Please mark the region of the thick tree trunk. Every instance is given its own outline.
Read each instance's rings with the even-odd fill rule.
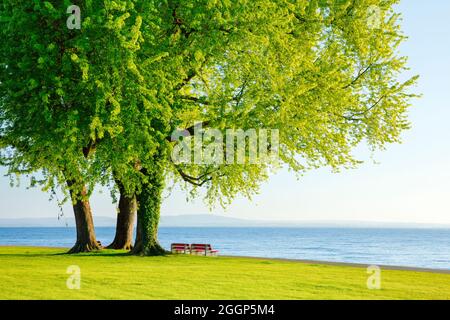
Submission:
[[[162,173],[157,172],[149,177],[148,182],[137,196],[138,207],[137,214],[137,228],[135,245],[132,251],[133,254],[144,256],[153,256],[164,255],[168,253],[160,246],[157,238],[158,234],[158,228],[160,216],[160,211],[163,183]]]
[[[122,185],[118,183],[120,194],[119,206],[119,210],[117,218],[116,230],[115,237],[113,241],[107,248],[109,249],[130,250],[133,248],[132,243],[133,232],[136,213],[136,197],[126,195],[125,191]]]
[[[92,213],[89,201],[87,200],[77,200],[73,205],[74,214],[75,216],[77,239],[75,245],[70,249],[68,253],[71,254],[84,252],[88,252],[101,249],[101,245],[97,242],[95,234]],[[82,196],[86,196],[87,192],[85,187],[83,187],[82,192]],[[69,188],[73,183],[68,182]]]

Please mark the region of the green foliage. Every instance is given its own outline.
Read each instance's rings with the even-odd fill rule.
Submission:
[[[412,95],[409,89],[416,79],[400,82],[400,74],[405,68],[406,59],[398,55],[398,46],[405,38],[399,29],[399,15],[392,9],[398,0],[242,0],[238,1],[220,0],[131,0],[75,1],[81,8],[82,30],[68,30],[65,26],[69,1],[1,0],[0,5],[0,89],[1,109],[0,113],[3,159],[9,166],[11,173],[43,171],[47,188],[64,180],[61,174],[87,182],[93,187],[97,182],[108,184],[112,173],[123,182],[128,194],[139,191],[147,179],[140,169],[162,168],[168,180],[192,182],[194,176],[193,192],[200,183],[207,188],[207,200],[212,204],[216,199],[225,205],[238,194],[251,195],[274,167],[270,164],[256,165],[174,165],[169,157],[174,144],[166,139],[174,130],[188,128],[198,121],[223,131],[228,128],[263,128],[280,130],[281,162],[298,172],[321,166],[329,166],[335,169],[354,166],[359,162],[351,154],[352,149],[363,141],[375,149],[399,141],[401,132],[409,127],[406,115]],[[370,7],[380,7],[381,17],[376,29],[368,25]]]
[[[164,186],[163,168],[158,167],[157,162],[154,167],[154,171],[151,173],[144,169],[145,176],[149,178],[144,185],[142,190],[137,197],[137,200],[139,204],[137,212],[137,234],[138,232],[137,240],[132,251],[140,255],[153,255],[153,256],[166,254],[165,250],[160,246],[157,239],[160,216],[160,209],[162,198],[162,193]]]

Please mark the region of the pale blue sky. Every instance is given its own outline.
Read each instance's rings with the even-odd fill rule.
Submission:
[[[411,74],[420,74],[421,78],[417,90],[424,95],[410,112],[413,128],[403,135],[404,144],[389,146],[387,150],[375,154],[376,165],[368,152],[358,151],[359,158],[368,161],[358,169],[335,174],[326,169],[310,172],[299,180],[290,173],[283,171],[272,177],[270,181],[262,186],[260,194],[251,201],[239,199],[224,212],[218,208],[214,213],[224,213],[230,216],[254,219],[342,220],[441,223],[450,224],[450,34],[450,0],[404,0],[399,9],[403,14],[403,29],[410,38],[401,48],[402,53],[410,57]],[[58,209],[55,202],[48,202],[48,195],[38,190],[26,190],[22,188],[10,188],[8,178],[0,177],[0,218],[13,217],[57,217]],[[163,202],[163,215],[210,213],[200,200],[193,203],[186,203],[184,193],[176,191]],[[115,210],[107,193],[94,195],[91,200],[95,216],[115,216]],[[72,215],[71,208],[66,206],[64,210],[67,217]],[[0,173],[6,171],[1,168]]]

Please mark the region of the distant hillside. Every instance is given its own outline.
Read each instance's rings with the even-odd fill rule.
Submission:
[[[10,219],[6,219],[0,218],[0,227],[67,227],[75,227],[75,222],[73,217],[62,217],[59,219],[56,217],[46,217],[44,218],[30,218]],[[94,217],[95,226],[100,227],[106,227],[115,226],[115,219],[108,217]]]
[[[279,220],[253,220],[233,218],[214,214],[204,214],[202,215],[191,215],[163,216],[161,219],[161,226],[174,227],[289,227],[322,228],[327,227],[346,228],[450,228],[450,225],[429,224],[407,223],[376,222],[354,221],[323,221]]]
[[[206,214],[202,215],[189,215],[167,216],[161,216],[161,226],[174,227],[242,227],[246,226],[247,227],[259,225],[259,221],[240,219],[217,215],[211,214]]]
[[[357,228],[450,228],[450,225],[426,224],[398,223],[374,222],[350,221],[270,221],[241,219],[212,214],[204,214],[200,215],[182,215],[162,216],[160,226],[165,227],[299,227],[312,228],[316,227]],[[75,227],[74,217],[63,217],[59,219],[55,218],[42,218],[0,219],[0,227]],[[96,227],[114,227],[116,222],[113,217],[96,216],[94,222]]]

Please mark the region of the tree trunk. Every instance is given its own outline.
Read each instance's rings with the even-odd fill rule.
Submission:
[[[160,246],[157,238],[158,234],[158,228],[160,216],[160,210],[163,185],[163,179],[161,171],[156,173],[149,177],[148,181],[137,196],[138,207],[137,214],[137,228],[135,245],[132,251],[132,254],[144,256],[153,256],[164,255],[168,253]]]
[[[89,201],[84,199],[77,199],[73,206],[74,213],[75,217],[77,238],[75,245],[70,249],[68,253],[71,254],[84,252],[88,252],[101,249],[101,245],[97,242],[95,234],[92,213]],[[85,197],[87,194],[86,188],[84,186],[82,189],[82,197]],[[75,184],[74,183],[68,182],[69,187]],[[72,200],[73,198],[73,192],[71,191]]]
[[[115,237],[113,241],[107,248],[109,249],[130,250],[133,248],[132,244],[132,240],[134,224],[136,212],[136,197],[126,195],[125,191],[122,185],[118,181],[117,183],[120,191],[119,210],[117,218],[116,229]]]

